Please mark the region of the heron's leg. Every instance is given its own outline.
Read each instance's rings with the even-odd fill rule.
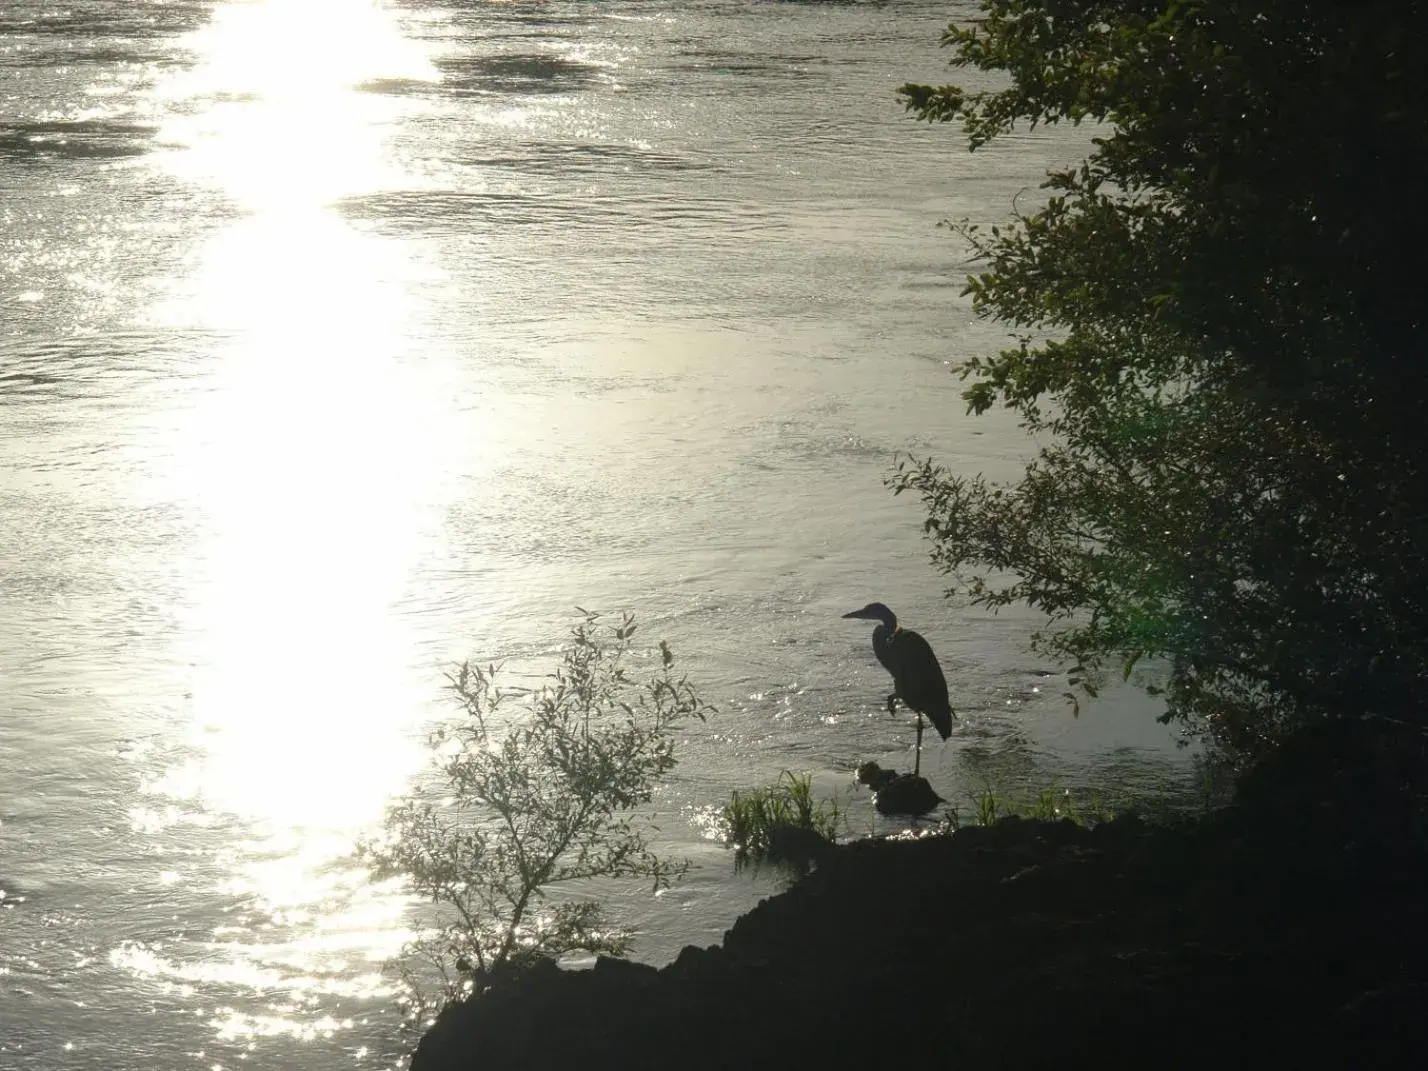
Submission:
[[[895,716],[895,710],[898,697],[896,692],[889,694],[887,698],[887,707],[890,716]]]
[[[915,756],[915,764],[913,773],[914,777],[920,776],[920,753],[922,740],[924,729],[924,723],[922,714],[919,711],[917,721]]]

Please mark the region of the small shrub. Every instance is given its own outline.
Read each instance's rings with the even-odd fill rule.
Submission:
[[[601,624],[597,615],[582,611],[555,674],[538,689],[499,689],[496,668],[464,664],[448,679],[464,716],[432,736],[445,796],[405,799],[388,810],[383,838],[361,844],[359,854],[379,878],[400,877],[411,890],[441,907],[441,925],[407,947],[402,974],[415,1016],[424,1017],[446,1002],[484,989],[496,976],[575,951],[622,956],[630,944],[630,933],[608,922],[598,901],[549,898],[553,888],[594,878],[638,878],[662,888],[687,869],[687,861],[666,859],[653,851],[635,811],[650,801],[657,782],[675,765],[672,732],[690,717],[702,720],[710,709],[673,670],[673,654],[661,642],[659,664],[645,680],[630,677],[635,620],[628,614],[615,626]],[[431,971],[441,980],[439,993],[428,989]]]

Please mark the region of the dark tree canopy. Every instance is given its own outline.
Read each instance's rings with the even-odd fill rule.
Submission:
[[[904,86],[907,107],[927,121],[960,121],[974,151],[1019,124],[1094,123],[1092,148],[1081,165],[1048,175],[1046,205],[990,232],[960,227],[987,268],[967,283],[977,312],[1012,329],[1014,345],[964,367],[971,411],[1005,404],[1052,442],[1010,487],[954,476],[930,461],[904,463],[892,484],[923,495],[935,562],[955,580],[952,590],[990,608],[1023,601],[1050,615],[1038,643],[1090,674],[1110,659],[1127,671],[1142,658],[1163,659],[1168,712],[1236,752],[1255,754],[1301,723],[1325,716],[1369,714],[1417,721],[1428,665],[1428,362],[1424,349],[1425,258],[1428,249],[1428,5],[1404,0],[982,0],[982,19],[946,31],[954,66],[1006,73],[1009,87],[975,94],[954,86]]]

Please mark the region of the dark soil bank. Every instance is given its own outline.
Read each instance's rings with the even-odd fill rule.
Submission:
[[[918,841],[856,843],[837,849],[811,877],[740,918],[720,947],[686,950],[664,970],[604,960],[592,971],[542,970],[447,1011],[421,1041],[412,1071],[765,1067],[997,1069],[1094,1067],[1423,1067],[1428,1036],[1424,771],[1420,739],[1389,741],[1357,724],[1340,723],[1303,736],[1246,779],[1233,806],[1197,822],[1154,828],[1128,817],[1087,830],[1071,825],[1012,820]]]

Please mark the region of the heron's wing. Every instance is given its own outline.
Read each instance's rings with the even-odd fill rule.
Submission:
[[[935,655],[927,641],[917,633],[904,630],[897,633],[889,644],[889,652],[896,668],[891,667],[895,680],[898,694],[908,706],[928,717],[944,740],[950,736],[952,715],[945,678]]]

